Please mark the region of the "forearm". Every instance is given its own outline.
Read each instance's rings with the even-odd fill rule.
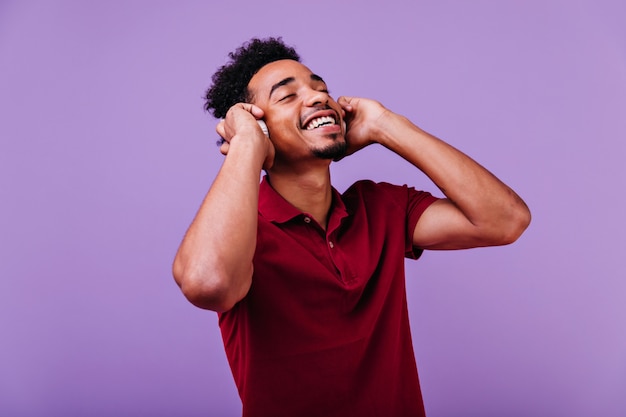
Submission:
[[[258,156],[258,150],[249,148],[255,146],[248,142],[233,141],[223,164],[217,176],[187,232],[181,244],[175,259],[173,269],[176,280],[189,300],[199,307],[220,311],[230,308],[246,294],[250,285],[252,273],[252,261],[256,244],[259,180],[262,163]]]
[[[501,244],[516,239],[526,227],[529,221],[529,212],[525,204],[515,192],[478,163],[460,151],[416,126],[404,117],[387,111],[379,122],[385,128],[380,130],[380,143],[413,164],[428,176],[475,228],[478,238],[485,240],[477,244]]]

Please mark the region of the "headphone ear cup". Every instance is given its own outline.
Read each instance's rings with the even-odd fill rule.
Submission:
[[[258,123],[265,135],[269,137],[269,132],[266,123],[262,120],[257,120]]]

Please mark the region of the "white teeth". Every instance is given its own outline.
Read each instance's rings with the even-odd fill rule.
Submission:
[[[306,130],[312,130],[318,127],[330,124],[335,124],[335,118],[331,116],[323,116],[325,117],[320,117],[312,120],[307,126]]]

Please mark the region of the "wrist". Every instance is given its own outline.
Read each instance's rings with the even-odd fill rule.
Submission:
[[[236,157],[242,164],[251,164],[260,168],[264,163],[269,153],[269,152],[265,137],[258,139],[251,137],[255,135],[234,135],[229,144],[228,156]]]
[[[404,117],[388,110],[385,110],[376,121],[375,128],[375,134],[376,142],[388,148],[393,148],[397,140],[400,127],[409,120]]]

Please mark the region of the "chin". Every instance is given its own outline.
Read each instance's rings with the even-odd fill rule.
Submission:
[[[315,149],[312,150],[313,155],[321,159],[338,160],[345,156],[347,145],[345,141],[335,142],[323,148]]]

